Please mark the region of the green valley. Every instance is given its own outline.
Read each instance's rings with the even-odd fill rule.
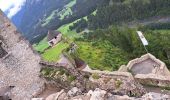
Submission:
[[[45,61],[54,62],[58,61],[61,54],[63,50],[67,48],[69,45],[67,43],[61,42],[59,43],[55,46],[45,51],[44,52],[42,55],[42,56]]]
[[[139,57],[144,54],[147,53],[144,48],[136,32],[138,30],[142,31],[149,43],[147,47],[148,51],[153,54],[158,58],[165,62],[168,65],[170,65],[170,45],[169,40],[170,38],[169,24],[159,23],[143,24],[145,19],[149,18],[153,18],[153,17],[156,12],[153,11],[154,14],[147,15],[148,12],[144,13],[140,5],[136,10],[135,7],[141,4],[141,1],[143,6],[150,7],[153,9],[149,10],[158,9],[160,13],[156,13],[160,16],[166,16],[170,13],[166,12],[170,9],[167,5],[167,1],[163,1],[160,3],[164,5],[168,9],[163,11],[160,4],[157,8],[154,8],[150,5],[155,5],[156,3],[161,1],[159,0],[148,0],[151,2],[145,2],[145,0],[140,0],[139,2],[132,0],[115,1],[111,4],[107,2],[93,10],[93,12],[81,18],[78,18],[71,22],[66,24],[64,24],[60,27],[56,29],[63,34],[63,39],[68,43],[61,42],[54,47],[46,50],[45,49],[47,46],[44,38],[38,45],[34,45],[35,49],[39,51],[43,51],[42,56],[44,60],[51,61],[58,61],[59,57],[62,52],[69,54],[70,44],[75,43],[78,47],[75,52],[76,53],[71,54],[83,60],[93,69],[107,70],[111,71],[116,70],[122,65],[126,64],[130,60]],[[135,27],[130,27],[128,23],[137,20],[141,21],[143,23],[135,24]],[[67,7],[74,5],[74,0],[68,5],[71,5]],[[68,14],[62,13],[60,14],[64,16]],[[61,20],[65,17],[60,16]],[[131,14],[129,16],[128,12],[129,10]]]

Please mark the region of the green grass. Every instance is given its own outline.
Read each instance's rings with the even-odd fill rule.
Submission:
[[[44,22],[41,26],[43,27],[47,25],[48,25],[48,24],[55,16],[58,11],[59,10],[54,10],[45,20],[44,18]]]
[[[55,46],[54,47],[47,50],[42,54],[43,60],[51,62],[55,62],[58,61],[63,50],[67,48],[69,45],[67,43],[61,42],[59,43]]]
[[[73,7],[76,3],[77,0],[70,0],[71,2],[70,3],[65,6],[67,7]]]
[[[50,75],[54,70],[55,69],[47,68],[43,68],[41,71],[42,74],[46,76]]]
[[[92,76],[93,79],[99,79],[100,77],[98,73],[93,73]]]
[[[41,52],[42,52],[47,48],[49,47],[47,40],[47,38],[45,38],[37,44],[34,44],[33,47],[36,51]]]
[[[72,7],[76,4],[76,0],[70,0],[71,2],[66,5],[63,10],[58,13],[58,16],[60,16],[60,20],[62,20],[67,16],[72,15],[72,12],[71,7]]]
[[[76,78],[76,77],[72,75],[69,75],[68,77],[68,81],[71,82],[77,79]]]
[[[66,24],[62,26],[57,29],[59,31],[66,37],[72,40],[73,39],[81,36],[79,35],[81,34],[79,34],[74,30],[71,31],[69,28],[71,26],[75,23],[79,21],[80,20],[82,20],[80,19],[82,18],[78,19],[70,23]],[[83,16],[83,19],[88,20],[86,15],[84,18]]]
[[[78,56],[86,62],[90,67],[91,68],[96,70],[97,69],[102,70],[106,70],[110,71],[117,70],[121,65],[126,64],[127,64],[127,54],[118,48],[113,46],[112,45],[108,43],[104,43],[104,41],[95,41],[99,43],[95,44],[97,43],[93,43],[85,41],[76,41],[77,46],[78,44],[78,48],[77,52]]]
[[[102,62],[102,57],[103,59],[102,53],[103,55],[102,50],[102,49],[97,48],[91,45],[93,44],[86,42],[77,42],[75,43],[79,46],[78,50],[78,54],[80,58],[87,62],[88,65],[93,69],[104,69],[101,62]]]
[[[56,10],[52,11],[52,13],[45,19],[44,20],[44,24],[43,22],[42,27],[47,26],[45,25],[49,25],[48,24],[51,20],[57,16],[61,17],[58,19],[62,20],[67,16],[72,15],[72,11],[71,8],[76,4],[76,0],[70,0],[70,2],[65,6],[63,10],[60,11]]]
[[[79,36],[79,34],[77,34],[75,30],[71,31],[69,28],[69,26],[70,26],[74,25],[72,24],[75,23],[79,20],[81,19],[79,19],[71,23],[64,25],[59,28],[58,27],[58,31],[59,31],[64,35],[62,36],[68,37],[66,38],[73,40],[71,39],[75,39],[74,38]],[[45,49],[49,47],[47,40],[47,37],[44,38],[44,39],[37,44],[34,44],[33,46],[35,49],[36,50],[40,52],[43,52]]]
[[[79,36],[79,34],[77,34],[75,30],[72,30],[72,31],[68,28],[71,26],[75,23],[81,19],[77,19],[79,20],[75,20],[75,21],[68,24],[66,24],[57,29],[59,31],[66,37],[70,39],[74,39],[74,38]]]
[[[71,8],[66,8],[64,9],[57,14],[61,17],[58,19],[62,20],[67,16],[72,15],[72,11]]]
[[[97,14],[97,10],[95,10],[92,14],[95,16]]]
[[[115,80],[115,86],[117,89],[121,87],[120,86],[124,83],[120,80]]]
[[[162,34],[170,34],[170,30],[154,30],[154,32],[158,32]]]
[[[70,31],[69,26],[73,25],[73,23],[68,24],[64,25],[57,30],[59,31],[65,36],[69,38],[74,38],[75,34],[76,35],[78,34],[74,31]]]

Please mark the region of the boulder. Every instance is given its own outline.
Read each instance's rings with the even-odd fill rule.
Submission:
[[[105,100],[105,96],[107,92],[103,90],[101,90],[98,88],[97,87],[94,91],[90,90],[87,94],[87,96],[91,96],[90,99],[91,100]]]
[[[67,94],[68,94],[68,96],[72,97],[78,95],[80,95],[82,93],[81,90],[76,87],[74,87],[70,90],[69,90]]]
[[[170,99],[170,95],[161,94],[157,93],[149,92],[151,93],[148,93],[143,96],[142,95],[142,99],[147,100],[169,100]]]
[[[61,91],[50,95],[45,99],[48,100],[64,100],[67,96],[65,92],[63,91],[65,90],[61,90]],[[62,95],[63,98],[59,97]],[[63,95],[64,93],[64,97]]]

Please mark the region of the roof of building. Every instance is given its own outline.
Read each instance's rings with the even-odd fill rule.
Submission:
[[[50,30],[48,31],[47,40],[50,41],[51,40],[60,34],[61,34],[61,32],[52,30]]]

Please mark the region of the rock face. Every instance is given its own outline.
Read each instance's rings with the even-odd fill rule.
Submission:
[[[11,90],[11,95],[9,96],[13,99],[11,100],[29,100],[35,95],[42,91],[44,87],[44,80],[40,79],[39,77],[41,66],[39,65],[40,57],[36,54],[35,54],[31,48],[31,47],[28,42],[24,40],[24,39],[21,35],[17,30],[16,28],[4,14],[0,10],[0,42],[1,40],[0,47],[1,51],[5,51],[7,54],[0,56],[0,87],[10,86],[14,86],[16,87]]]

